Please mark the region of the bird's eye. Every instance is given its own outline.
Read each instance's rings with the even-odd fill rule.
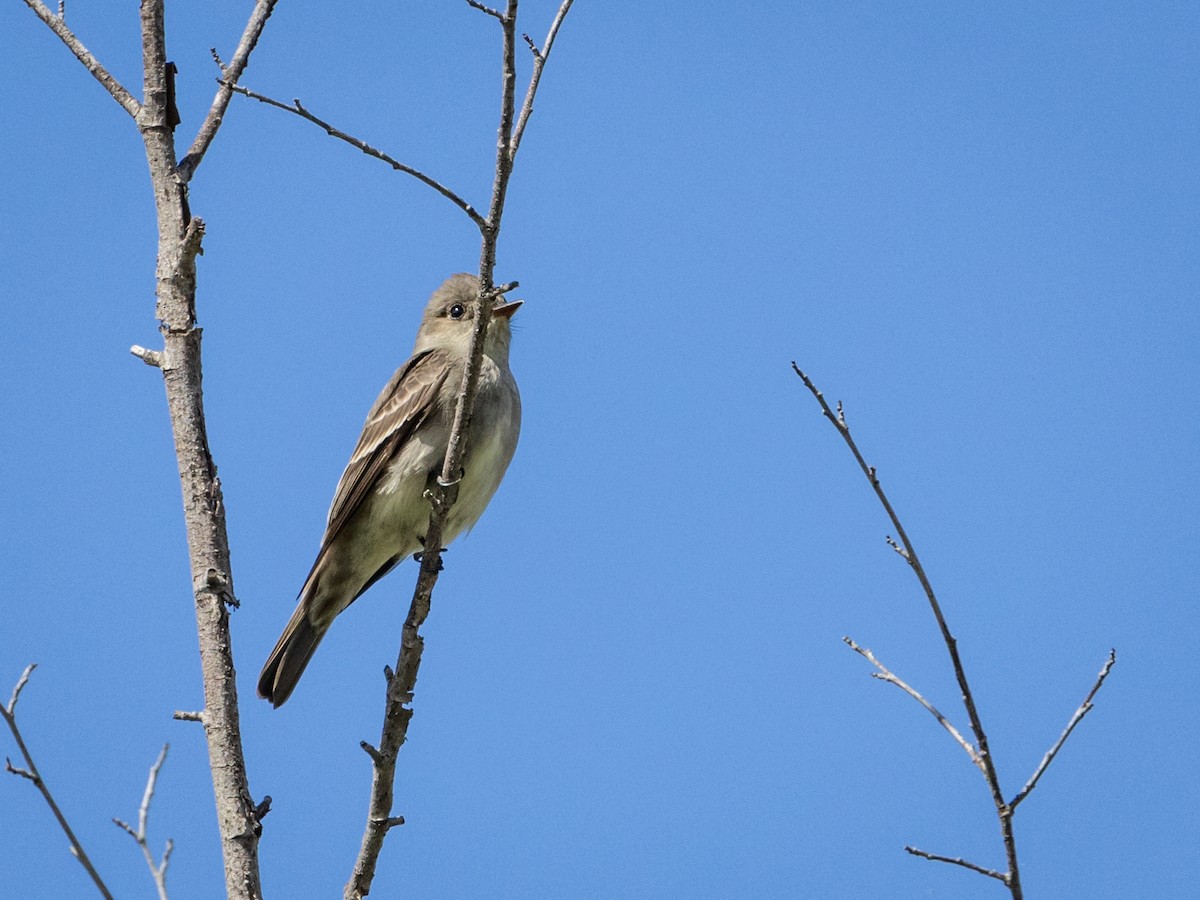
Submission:
[[[455,304],[449,308],[449,316],[454,319],[461,319],[465,313],[465,307],[461,304]]]

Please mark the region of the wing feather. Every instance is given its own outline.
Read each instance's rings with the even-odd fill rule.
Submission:
[[[398,369],[379,396],[368,415],[359,441],[339,482],[329,513],[327,528],[322,544],[322,552],[342,529],[363,502],[378,486],[397,450],[435,407],[438,395],[451,370],[447,355],[441,350],[429,350],[414,356]]]

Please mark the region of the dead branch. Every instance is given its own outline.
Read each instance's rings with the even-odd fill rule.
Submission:
[[[65,23],[65,8],[60,4],[57,16],[39,0],[25,0],[26,4],[62,41],[72,53],[103,86],[128,114],[136,120],[141,111],[141,105],[124,86],[113,77]]]
[[[1025,785],[1009,804],[1010,808],[1015,809],[1033,790],[1074,729],[1093,707],[1093,700],[1115,664],[1116,658],[1116,650],[1112,649],[1090,691],[1072,716],[1063,732],[1055,743],[1045,755],[1037,768]]]
[[[875,468],[866,462],[849,429],[842,404],[838,402],[836,415],[820,391],[802,370],[793,362],[793,369],[818,402],[824,415],[837,429],[858,463],[893,525],[899,538],[899,544],[889,541],[911,568],[921,585],[947,648],[975,742],[983,773],[1000,821],[1008,868],[1005,879],[1014,900],[1023,900],[1011,808],[1005,801],[988,741],[957,647],[957,641],[951,633],[936,596],[918,555],[890,501],[883,490]]]
[[[231,91],[276,108],[295,114],[321,128],[329,135],[353,146],[366,155],[381,160],[396,170],[409,175],[430,187],[459,207],[482,230],[486,228],[486,221],[473,206],[461,198],[456,193],[423,172],[397,160],[363,141],[339,129],[313,114],[296,99],[289,105],[239,85],[232,85]]]
[[[979,865],[958,857],[949,857],[930,853],[911,846],[906,846],[905,850],[912,855],[934,861],[938,861],[960,866],[987,876],[1000,880],[1007,885],[1010,881],[1005,874]]]
[[[205,224],[190,214],[186,187],[215,136],[229,101],[229,87],[242,75],[276,0],[257,1],[217,94],[185,161],[178,162],[174,139],[173,69],[166,57],[163,0],[142,0],[140,12],[143,72],[143,99],[137,102],[82,45],[59,16],[52,15],[40,0],[25,0],[136,121],[149,164],[158,225],[156,317],[161,323],[164,345],[160,352],[137,347],[132,351],[145,362],[160,369],[165,385],[182,489],[206,704],[196,717],[204,724],[220,828],[228,897],[243,900],[260,897],[257,846],[259,826],[250,797],[241,742],[227,605],[236,605],[229,563],[229,549],[221,487],[208,443],[203,407],[200,330],[196,324],[196,263]]]
[[[864,650],[848,638],[842,639],[853,649],[876,666],[880,673],[875,676],[898,686],[929,710],[966,751],[983,774],[992,796],[1001,828],[1008,869],[1003,873],[961,859],[937,855],[910,847],[904,848],[911,854],[932,860],[957,865],[1003,881],[1015,900],[1021,900],[1023,895],[1019,872],[1013,824],[1014,811],[1033,789],[1076,726],[1092,708],[1092,702],[1115,663],[1115,650],[1111,651],[1093,686],[1059,738],[1047,753],[1023,789],[1009,803],[1004,801],[995,766],[954,639],[914,547],[882,488],[874,467],[867,464],[848,427],[842,402],[837,403],[836,414],[807,375],[793,362],[791,366],[818,402],[823,414],[838,430],[870,483],[899,536],[899,542],[887,536],[887,542],[909,565],[917,576],[936,619],[951,659],[977,745],[972,747],[943,716],[919,694],[880,664],[868,650]]]
[[[183,182],[189,181],[218,131],[232,96],[233,89],[246,69],[250,57],[274,8],[276,0],[258,0],[251,14],[235,52],[228,65],[222,67],[222,79],[209,111],[199,129],[192,145],[178,166],[179,176]]]
[[[524,102],[510,141],[509,152],[510,157],[516,156],[528,119],[532,113],[534,100],[536,95],[542,72],[547,61],[560,28],[574,0],[565,0],[561,5],[550,27],[546,38],[540,51],[527,34],[523,37],[533,53],[534,64]]]
[[[441,558],[442,539],[449,511],[456,499],[458,475],[465,451],[483,356],[484,341],[495,297],[511,286],[494,286],[496,249],[507,191],[517,148],[514,138],[516,61],[515,56],[518,0],[509,0],[503,15],[470,0],[473,6],[498,19],[502,29],[502,97],[492,195],[487,218],[480,227],[482,237],[479,270],[480,289],[470,351],[442,470],[435,489],[430,492],[431,516],[410,609],[403,628],[397,666],[387,679],[384,721],[378,748],[372,756],[372,786],[368,815],[359,854],[343,895],[349,900],[357,900],[369,894],[379,854],[388,831],[404,819],[391,816],[396,760],[413,714],[411,704],[424,644],[419,629],[429,614],[432,592],[442,567]],[[566,0],[561,5],[547,42],[546,54],[572,1]],[[537,79],[530,82],[525,103],[531,111]]]
[[[318,126],[330,136],[347,143],[364,153],[385,163],[395,170],[409,175],[430,187],[448,199],[467,215],[485,236],[492,223],[498,221],[490,215],[485,219],[477,209],[445,185],[418,169],[402,162],[385,152],[327,122],[314,114],[295,98],[288,104],[240,85],[226,83],[224,79],[226,68],[214,54],[223,74],[221,83],[231,91],[300,117]],[[550,26],[543,48],[539,49],[528,35],[522,36],[532,51],[534,64],[519,116],[502,128],[502,144],[510,167],[516,155],[534,104],[542,73],[562,24],[574,0],[564,0]],[[516,4],[510,4],[506,12],[502,13],[475,0],[465,0],[470,6],[497,20],[504,31],[506,41],[513,36],[516,20]],[[512,105],[511,92],[515,83],[515,61],[511,67],[506,64],[504,105]],[[507,174],[503,182],[506,190]]]
[[[0,715],[7,725],[25,762],[24,768],[14,766],[10,759],[6,758],[6,771],[30,781],[38,789],[68,840],[70,851],[86,870],[102,897],[113,900],[110,893],[53,797],[21,733],[16,720],[16,706],[21,693],[37,664],[28,664],[15,686],[8,704],[0,709]]]
[[[983,764],[976,749],[964,739],[956,727],[918,692],[895,675],[876,658],[870,649],[861,647],[849,637],[841,638],[850,648],[870,662],[878,669],[878,673],[873,673],[873,677],[895,685],[914,699],[933,715],[970,757],[973,763],[982,770]]]
[[[169,744],[165,744],[150,770],[145,790],[138,814],[138,826],[136,830],[123,820],[113,817],[113,822],[129,834],[141,849],[155,885],[160,900],[169,900],[166,885],[166,873],[170,857],[174,847],[172,840],[168,839],[160,863],[156,861],[147,841],[147,827],[150,808],[156,787],[156,783],[169,749]]]

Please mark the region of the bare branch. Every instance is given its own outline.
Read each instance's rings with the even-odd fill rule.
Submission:
[[[62,41],[85,67],[105,88],[130,116],[136,119],[141,111],[141,105],[136,98],[112,76],[65,23],[65,8],[60,4],[57,17],[41,0],[25,0],[26,4]]]
[[[346,900],[358,900],[369,893],[379,853],[389,829],[386,824],[392,809],[396,761],[414,711],[410,707],[424,644],[419,629],[429,615],[432,593],[442,567],[441,556],[442,540],[449,511],[457,497],[458,479],[481,368],[485,333],[490,322],[492,304],[486,301],[493,289],[496,244],[512,162],[508,149],[514,117],[513,85],[515,81],[514,34],[517,0],[509,0],[506,16],[500,18],[503,28],[503,87],[495,174],[489,215],[481,231],[480,292],[468,356],[442,470],[435,489],[427,492],[432,508],[413,596],[403,629],[397,665],[387,687],[384,722],[378,749],[379,759],[373,759],[372,786],[368,817],[358,858],[344,894]]]
[[[1097,679],[1082,703],[1072,716],[1062,734],[1046,754],[1037,768],[1025,785],[1009,804],[1010,808],[1015,809],[1033,790],[1074,729],[1093,707],[1093,701],[1116,662],[1115,648],[1110,653],[1098,675]]]
[[[142,802],[139,808],[139,833],[145,836],[150,808],[155,790],[158,776],[165,761],[169,748],[169,744],[165,744],[150,770]]]
[[[528,120],[532,113],[534,101],[543,70],[551,51],[559,30],[574,0],[564,0],[561,5],[551,25],[541,52],[526,34],[525,38],[534,55],[534,64],[523,105],[510,142],[509,151],[510,158],[515,158]]]
[[[72,855],[80,861],[103,898],[112,900],[112,896],[74,833],[47,786],[24,740],[16,721],[15,708],[20,694],[36,665],[28,665],[14,688],[8,705],[0,709],[0,716],[7,725],[25,762],[25,768],[15,767],[6,757],[6,771],[30,781],[38,789],[68,840]]]
[[[14,688],[6,708],[8,715],[11,716],[15,715],[15,708],[20,695],[22,691],[28,682],[32,673],[37,667],[37,663],[30,663],[25,669],[19,679]]]
[[[1009,877],[1002,873],[995,870],[986,868],[958,857],[948,857],[930,853],[907,845],[904,850],[913,855],[933,861],[938,861],[960,866],[1001,881],[1007,885],[1011,886]]]
[[[1000,822],[1008,865],[1006,881],[1015,900],[1023,900],[1012,818],[1013,810],[1005,801],[985,730],[974,699],[957,646],[957,641],[950,630],[936,596],[914,546],[881,485],[875,468],[867,463],[857,445],[847,424],[843,404],[838,401],[836,414],[830,407],[823,394],[793,360],[792,367],[819,404],[824,415],[835,427],[854,456],[893,525],[900,541],[888,541],[909,565],[918,579],[935,618],[950,657],[955,676],[974,737],[982,772],[987,784]]]
[[[478,10],[503,22],[504,20],[504,15],[498,11],[481,3],[476,0],[466,0],[468,5]]]
[[[26,769],[14,766],[11,761],[11,758],[6,757],[6,763],[5,768],[6,772],[10,773],[16,776],[24,778],[38,784],[40,780],[31,772]]]
[[[114,824],[136,839],[137,835],[136,831],[125,821],[114,816],[112,820]]]
[[[203,712],[197,711],[184,711],[176,710],[173,714],[173,719],[181,721],[192,721],[204,724],[204,719]]]
[[[129,351],[148,365],[155,367],[161,368],[164,362],[163,353],[156,351],[151,351],[139,345],[133,345]]]
[[[156,862],[147,840],[147,829],[149,813],[158,777],[169,749],[169,744],[165,744],[151,768],[138,815],[138,826],[136,830],[122,820],[114,818],[113,822],[129,834],[141,849],[154,882],[160,900],[168,900],[166,885],[166,873],[174,842],[168,839],[161,862]]]
[[[236,677],[227,603],[234,596],[224,502],[204,417],[201,334],[196,315],[197,260],[204,231],[202,220],[191,215],[177,163],[178,158],[168,114],[163,0],[142,0],[140,14],[142,29],[144,104],[138,122],[151,176],[158,226],[155,317],[160,321],[164,340],[162,373],[180,481],[200,657],[203,692],[203,712],[189,717],[203,723],[224,864],[226,895],[232,900],[260,900],[262,895],[257,852],[258,834],[241,741]],[[218,573],[215,586],[209,573]]]
[[[145,147],[158,223],[156,318],[160,321],[165,345],[161,352],[134,347],[135,355],[162,370],[182,490],[204,689],[204,711],[182,716],[204,723],[217,809],[228,896],[240,900],[261,899],[256,833],[242,750],[227,603],[234,603],[224,505],[205,427],[201,367],[201,330],[195,325],[196,257],[201,251],[203,223],[189,212],[186,184],[218,129],[229,98],[219,91],[185,167],[178,165],[174,136],[172,73],[167,59],[163,0],[140,0],[143,91],[140,103],[99,64],[59,17],[51,14],[41,0],[24,0],[133,117]],[[231,82],[240,76],[276,0],[258,0],[223,81]],[[205,573],[217,573],[217,587]]]
[[[168,839],[165,845],[161,861],[157,869],[164,883],[164,891],[165,889],[165,880],[167,869],[169,865],[170,858],[173,852],[174,844],[172,839]],[[163,900],[167,900],[164,895]]]
[[[456,205],[482,230],[487,227],[487,223],[474,207],[461,198],[453,191],[419,170],[398,161],[389,155],[346,133],[311,113],[296,99],[289,105],[239,85],[231,85],[231,90],[268,105],[297,115],[321,128],[329,135],[355,147],[365,154],[384,162],[396,170],[410,175],[433,189]]]
[[[516,287],[516,283],[494,286],[497,241],[516,147],[514,140],[515,104],[515,29],[518,1],[509,0],[504,15],[469,0],[473,6],[496,17],[502,24],[502,95],[492,196],[486,220],[476,220],[482,235],[479,271],[480,289],[470,348],[440,476],[429,493],[431,513],[413,596],[403,629],[397,664],[387,684],[384,722],[373,767],[371,797],[360,851],[344,893],[345,900],[356,900],[369,894],[377,860],[388,830],[403,819],[391,816],[396,760],[412,717],[411,702],[424,645],[419,629],[429,615],[432,593],[442,567],[441,558],[442,539],[449,512],[457,497],[457,483],[466,447],[482,361],[485,335],[492,318],[492,301],[498,295]],[[560,9],[547,42],[546,53],[571,3],[567,0]],[[522,129],[531,109],[536,77],[531,84],[521,122]]]
[[[185,183],[190,180],[219,129],[233,93],[232,86],[236,84],[244,72],[250,57],[278,0],[258,0],[251,14],[235,52],[227,67],[222,64],[214,49],[213,54],[221,68],[222,75],[217,93],[192,145],[178,167],[181,180]]]
[[[982,770],[983,764],[976,749],[966,741],[954,725],[918,692],[884,666],[873,654],[871,650],[860,646],[849,637],[843,637],[843,642],[874,665],[880,671],[873,673],[873,677],[894,684],[918,702],[933,715],[970,757],[972,762]]]

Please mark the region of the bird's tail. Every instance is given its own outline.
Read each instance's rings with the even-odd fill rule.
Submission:
[[[266,662],[260,675],[257,690],[259,696],[271,702],[276,708],[282,705],[290,696],[325,633],[325,627],[319,630],[311,624],[306,613],[307,603],[302,599]]]

